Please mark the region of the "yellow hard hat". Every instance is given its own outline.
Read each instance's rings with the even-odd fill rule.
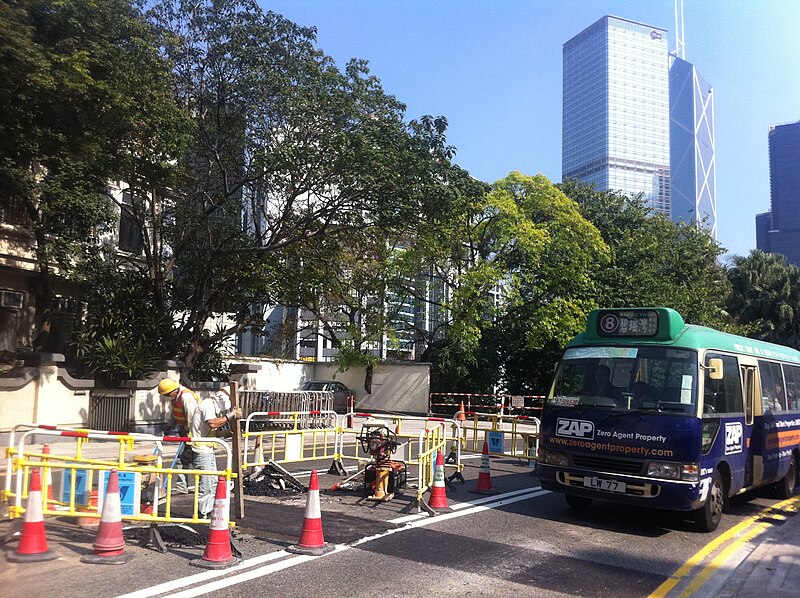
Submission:
[[[170,379],[165,379],[160,381],[158,385],[158,391],[160,395],[167,395],[178,389],[180,385],[177,381]]]

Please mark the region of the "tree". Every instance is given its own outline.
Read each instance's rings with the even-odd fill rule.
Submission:
[[[183,1],[162,0],[149,13],[151,19],[164,33],[162,51],[173,64],[174,98],[192,116],[193,132],[188,151],[178,157],[177,178],[172,186],[150,186],[141,212],[147,274],[156,310],[179,316],[177,352],[191,370],[214,343],[236,331],[259,323],[248,306],[301,294],[310,287],[306,277],[315,277],[314,251],[322,251],[332,256],[337,242],[340,247],[383,231],[399,229],[418,218],[421,201],[433,183],[433,156],[412,136],[403,121],[404,105],[384,92],[363,61],[353,60],[340,72],[331,59],[315,48],[314,30],[298,26],[248,0]],[[227,311],[235,314],[232,326],[212,334],[205,332],[206,323],[213,314]],[[327,246],[314,245],[325,238]]]
[[[708,232],[693,225],[672,222],[662,215],[653,215],[640,198],[629,198],[615,192],[597,191],[590,185],[569,181],[559,184],[560,188],[580,206],[581,213],[599,229],[611,252],[611,259],[606,267],[597,269],[595,276],[598,286],[598,301],[603,307],[670,306],[680,312],[688,322],[724,328],[728,322],[723,308],[728,286],[726,273],[716,260],[724,251]]]
[[[766,341],[800,348],[800,268],[786,262],[785,257],[779,254],[766,253],[759,250],[753,250],[748,257],[735,256],[728,272],[731,288],[727,306],[732,319],[744,328],[748,335]]]
[[[121,178],[121,166],[132,145],[144,137],[153,144],[152,131],[142,131],[142,124],[151,121],[154,104],[140,101],[143,96],[157,97],[164,89],[164,66],[157,52],[153,32],[129,0],[109,0],[105,2],[53,2],[42,0],[22,0],[0,5],[0,101],[5,108],[0,114],[0,199],[2,206],[13,213],[15,205],[23,207],[25,216],[16,223],[28,229],[33,237],[39,274],[36,296],[36,313],[40,322],[47,319],[57,277],[70,277],[83,257],[98,250],[100,236],[116,218],[109,201],[108,182]]]
[[[493,369],[502,374],[503,384],[507,389],[522,392],[537,391],[552,374],[552,369],[544,366],[543,355],[551,361],[561,349],[583,326],[589,311],[598,306],[598,289],[592,274],[608,262],[609,250],[595,226],[582,215],[576,204],[543,176],[527,177],[513,172],[510,176],[496,183],[491,196],[492,204],[501,208],[506,215],[497,221],[508,277],[503,284],[507,297],[502,312],[497,318],[483,348],[483,358],[495,361]]]
[[[369,372],[382,354],[377,353],[378,343],[388,341],[384,348],[387,356],[398,356],[421,347],[425,358],[425,347],[441,341],[436,332],[428,329],[428,321],[414,311],[427,301],[436,304],[428,309],[442,309],[442,304],[431,298],[430,288],[437,274],[446,268],[456,223],[465,221],[464,207],[472,201],[481,201],[487,187],[450,162],[455,150],[446,144],[446,118],[425,116],[409,124],[410,139],[419,157],[416,216],[382,224],[377,235],[374,230],[357,231],[345,238],[337,236],[314,240],[299,247],[302,255],[293,254],[293,263],[304,263],[303,285],[282,295],[282,302],[299,307],[314,316],[313,321],[307,321],[302,336],[322,334],[338,351],[334,359],[343,370],[357,365],[367,367],[365,387],[369,387]]]
[[[493,185],[481,202],[467,201],[466,218],[457,222],[450,245],[451,253],[442,274],[449,293],[444,305],[448,318],[442,340],[431,354],[435,359],[433,387],[485,392],[499,383],[520,377],[506,367],[514,354],[527,350],[538,350],[550,343],[565,341],[576,331],[594,305],[590,272],[593,266],[606,260],[607,249],[596,229],[579,214],[578,207],[541,175],[533,177],[514,172]]]

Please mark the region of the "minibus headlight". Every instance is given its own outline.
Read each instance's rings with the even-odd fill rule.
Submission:
[[[697,463],[684,463],[682,467],[681,479],[689,481],[699,481],[699,475],[700,469]]]
[[[568,465],[568,459],[566,453],[557,450],[547,449],[539,449],[539,462],[544,464],[562,466]]]
[[[668,479],[679,479],[681,470],[681,463],[669,462],[655,461],[648,464],[647,472],[647,476]]]

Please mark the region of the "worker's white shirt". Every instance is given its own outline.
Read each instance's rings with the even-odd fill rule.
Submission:
[[[204,399],[193,412],[193,416],[190,421],[191,437],[209,437],[213,436],[211,427],[208,423],[209,420],[219,417],[217,413],[216,402],[210,399]],[[214,453],[213,445],[192,443],[192,449],[197,453]]]

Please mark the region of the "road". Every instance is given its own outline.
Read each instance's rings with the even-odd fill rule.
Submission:
[[[169,551],[166,555],[136,545],[137,530],[126,531],[127,549],[135,557],[123,567],[79,563],[80,556],[91,551],[92,534],[69,522],[47,520],[48,542],[60,558],[54,561],[29,564],[0,563],[0,583],[7,598],[66,596],[89,591],[93,597],[202,596],[232,597],[269,594],[279,596],[509,596],[522,594],[540,596],[648,596],[698,551],[728,529],[776,501],[764,493],[735,499],[720,528],[713,534],[695,533],[689,520],[676,514],[596,502],[587,512],[571,512],[560,495],[538,489],[538,481],[521,462],[496,457],[491,460],[492,481],[497,494],[486,496],[473,493],[480,459],[466,460],[466,483],[447,491],[451,509],[434,517],[402,510],[412,504],[406,494],[387,504],[366,503],[358,492],[325,492],[339,477],[320,475],[322,523],[326,541],[336,544],[335,552],[316,558],[290,554],[283,549],[298,541],[304,515],[305,495],[247,497],[247,515],[234,534],[245,556],[240,565],[221,571],[207,571],[188,564],[203,554],[204,542],[180,529],[163,529]],[[319,464],[322,473],[328,464]]]

